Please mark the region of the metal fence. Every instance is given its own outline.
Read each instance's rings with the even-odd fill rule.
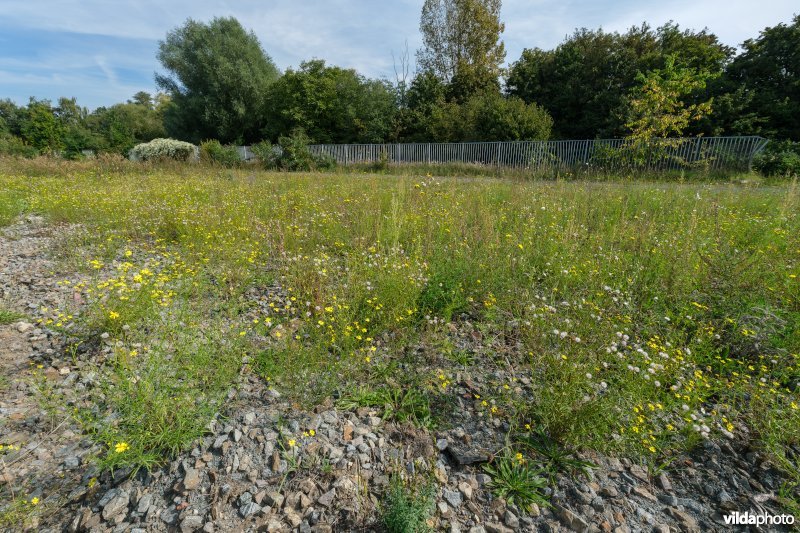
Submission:
[[[705,137],[651,140],[646,142],[618,139],[496,142],[314,145],[310,147],[313,154],[330,156],[340,164],[372,163],[382,161],[393,163],[458,163],[529,169],[536,171],[563,168],[669,170],[691,169],[724,170],[749,170],[753,157],[767,145],[766,139],[756,136],[733,137]]]

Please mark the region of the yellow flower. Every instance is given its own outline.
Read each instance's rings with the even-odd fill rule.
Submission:
[[[296,440],[294,439],[289,439],[288,442],[289,447],[294,447],[296,444]]]
[[[315,436],[315,432],[316,433],[314,429],[310,429],[308,432],[311,437]]]
[[[109,317],[111,320],[115,320],[119,318],[120,314],[114,311],[110,311],[112,312],[109,312]]]
[[[36,505],[40,502],[40,499],[37,497],[35,497],[30,500],[31,504],[35,506]]]
[[[116,453],[122,453],[128,450],[130,446],[129,445],[128,443],[124,442],[120,442],[116,443],[114,448]]]

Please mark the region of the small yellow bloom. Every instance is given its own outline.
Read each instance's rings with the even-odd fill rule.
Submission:
[[[109,317],[111,320],[115,320],[119,318],[120,314],[114,311],[110,311],[112,312],[109,312]]]
[[[35,506],[36,504],[37,506],[40,501],[41,500],[37,497],[35,497],[31,499],[31,504]]]
[[[294,447],[296,444],[296,440],[294,439],[289,439],[288,442],[288,446],[290,447]]]
[[[115,448],[114,448],[116,453],[122,453],[128,450],[130,446],[129,445],[128,443],[124,442],[119,442],[115,444]]]
[[[308,432],[311,437],[315,436],[315,432],[316,433],[314,429],[310,429]]]

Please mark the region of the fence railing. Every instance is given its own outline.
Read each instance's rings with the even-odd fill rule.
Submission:
[[[543,170],[575,167],[606,169],[632,168],[646,170],[675,170],[695,168],[714,170],[749,170],[754,156],[766,146],[767,140],[757,136],[739,136],[735,137],[704,137],[649,140],[645,142],[622,139],[453,143],[353,144],[323,144],[310,146],[312,154],[332,156],[338,164],[373,163],[383,160],[393,163],[459,163],[538,170]]]

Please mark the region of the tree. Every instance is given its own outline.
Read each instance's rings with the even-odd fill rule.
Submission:
[[[263,123],[264,100],[268,87],[280,76],[277,68],[264,51],[253,32],[246,32],[235,18],[216,18],[206,24],[189,19],[183,26],[169,32],[165,40],[159,43],[158,59],[170,75],[156,74],[157,85],[172,97],[172,105],[167,109],[165,120],[168,134],[195,143],[212,137],[225,143],[240,142],[253,142],[259,139]]]
[[[49,100],[38,100],[31,98],[26,110],[25,117],[22,122],[21,129],[22,138],[32,146],[41,151],[53,153],[61,151],[64,147],[63,138],[64,126],[56,117],[53,109]]]
[[[417,52],[418,65],[422,71],[431,71],[445,82],[449,82],[460,72],[464,75],[480,79],[493,76],[495,80],[500,73],[500,66],[505,58],[505,49],[500,37],[505,28],[500,19],[501,0],[425,0],[422,10],[420,28],[423,40],[423,48]]]
[[[299,70],[288,70],[269,90],[266,96],[266,125],[263,130],[262,135],[272,141],[297,129],[303,130],[313,141],[323,143],[384,142],[391,133],[396,105],[395,95],[388,82],[366,79],[353,70],[327,65],[321,59],[302,63]]]
[[[629,137],[635,140],[649,140],[655,138],[679,137],[689,125],[710,113],[712,101],[690,104],[685,101],[692,93],[704,89],[711,74],[706,71],[676,64],[676,55],[671,55],[666,58],[666,63],[663,69],[657,69],[636,75],[638,84],[631,92],[627,100],[629,118],[626,125],[630,132]]]
[[[744,108],[755,117],[762,117],[767,120],[766,133],[782,139],[800,140],[800,15],[796,15],[791,24],[781,24],[764,30],[757,39],[749,39],[743,43],[743,53],[734,59],[725,73],[725,79],[728,83],[728,92],[733,93],[739,89],[750,97]]]
[[[625,96],[636,84],[636,73],[664,68],[667,56],[674,55],[682,65],[716,74],[721,72],[733,53],[733,49],[721,44],[715,35],[706,31],[681,30],[676,24],[668,23],[655,30],[646,24],[633,27],[623,34],[584,29],[577,30],[554,50],[526,49],[518,61],[511,66],[506,85],[507,92],[528,102],[535,102],[549,111],[554,120],[554,135],[559,138],[580,138],[615,137],[625,133]],[[699,101],[704,98],[701,91],[686,98]]]

